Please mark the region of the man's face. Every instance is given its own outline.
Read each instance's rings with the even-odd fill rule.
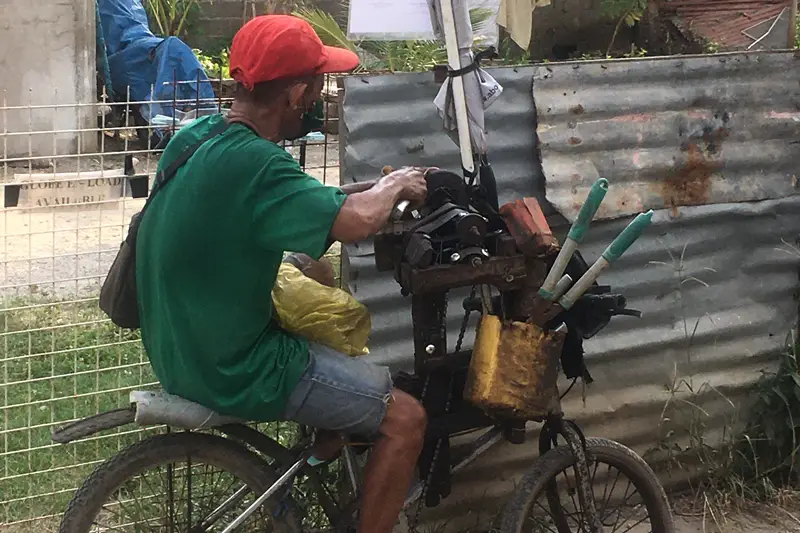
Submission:
[[[319,75],[314,77],[310,82],[302,82],[295,84],[288,89],[288,105],[282,121],[282,137],[286,139],[298,138],[306,133],[304,126],[304,115],[312,111],[314,104],[320,99],[324,83],[324,75]]]

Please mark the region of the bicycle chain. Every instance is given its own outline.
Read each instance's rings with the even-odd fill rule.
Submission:
[[[423,482],[422,491],[413,517],[409,524],[409,529],[410,533],[417,533],[417,527],[437,463],[444,437],[437,440],[437,441],[426,478]],[[465,310],[460,329],[454,353],[458,353],[461,349],[471,313],[471,310]],[[451,373],[450,381],[448,387],[448,395],[445,404],[445,413],[449,412],[452,399],[453,377]],[[443,309],[439,317],[440,323],[445,324],[446,330],[446,321],[448,302],[448,297],[445,293]],[[428,375],[425,380],[421,394],[420,401],[424,403],[430,380],[430,375]],[[472,286],[469,299],[475,298],[476,293],[476,286]]]

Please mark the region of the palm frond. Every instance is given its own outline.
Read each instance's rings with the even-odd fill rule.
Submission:
[[[359,51],[357,45],[348,39],[346,34],[331,15],[317,8],[301,8],[294,11],[293,14],[309,23],[325,45],[345,48],[355,53]]]
[[[493,10],[489,8],[473,8],[469,10],[470,24],[474,31],[482,28],[490,19],[493,14]]]

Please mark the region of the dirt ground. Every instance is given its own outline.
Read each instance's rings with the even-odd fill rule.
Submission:
[[[731,508],[708,507],[704,510],[691,502],[688,497],[680,496],[672,497],[672,504],[677,533],[800,533],[800,510],[795,497],[786,498],[786,501],[776,502],[769,504],[749,504],[745,510]],[[703,496],[699,494],[695,501]]]
[[[729,517],[728,522],[718,528],[710,517],[678,517],[676,519],[676,533],[789,533],[800,532],[800,522],[796,522],[789,517],[780,521],[769,521],[751,516]]]
[[[29,209],[0,207],[0,299],[28,296],[55,297],[83,297],[95,294],[114,258],[130,219],[143,206],[143,199],[124,198],[93,205],[77,205]],[[110,142],[105,148],[111,155],[94,154],[60,160],[32,169],[27,164],[6,165],[0,173],[0,181],[13,182],[15,174],[39,174],[119,169],[123,167],[124,155],[113,154],[125,149]],[[335,185],[339,184],[338,145],[330,139],[328,145],[310,145],[306,147],[305,166],[307,172],[326,184]],[[137,173],[154,173],[158,159],[158,154],[135,153]],[[300,147],[289,147],[289,152],[300,159]],[[0,206],[4,205],[3,188],[0,188]]]

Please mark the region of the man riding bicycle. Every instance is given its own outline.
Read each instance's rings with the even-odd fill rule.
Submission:
[[[309,25],[296,16],[260,16],[247,23],[234,37],[230,55],[230,73],[238,85],[229,114],[202,118],[182,128],[167,145],[158,167],[167,168],[185,149],[217,130],[178,171],[171,185],[158,192],[140,225],[137,247],[137,282],[143,342],[157,377],[165,390],[225,414],[255,421],[288,420],[337,434],[376,438],[366,469],[359,533],[389,533],[394,526],[408,490],[425,431],[425,410],[412,396],[393,388],[388,369],[346,356],[283,331],[274,320],[270,296],[284,252],[295,252],[319,259],[334,240],[350,244],[375,234],[386,222],[395,204],[404,199],[417,203],[426,197],[424,171],[412,169],[397,170],[375,182],[329,187],[303,172],[296,161],[277,143],[306,135],[306,117],[320,98],[325,74],[353,71],[359,58],[350,51],[324,46]],[[340,438],[327,437],[315,448],[315,457],[324,460],[335,457],[341,446]]]

